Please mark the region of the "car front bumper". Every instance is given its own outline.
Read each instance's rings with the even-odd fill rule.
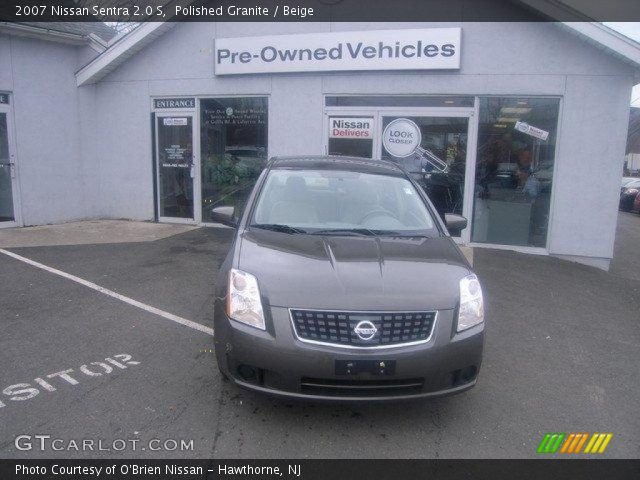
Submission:
[[[357,349],[305,343],[296,337],[287,308],[271,307],[267,316],[268,331],[262,331],[228,319],[221,302],[217,301],[215,309],[215,350],[220,370],[239,386],[277,396],[324,401],[328,400],[349,401],[396,400],[451,395],[467,390],[475,385],[482,359],[484,335],[484,323],[460,333],[455,333],[454,310],[439,310],[432,335],[426,343],[377,349]],[[369,361],[395,363],[395,370],[392,375],[361,373],[350,375],[336,374],[336,361]],[[247,378],[252,368],[256,374]]]

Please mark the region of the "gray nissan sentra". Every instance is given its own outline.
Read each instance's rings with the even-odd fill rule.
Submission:
[[[212,212],[214,219],[238,229],[217,279],[214,317],[215,347],[220,373],[241,387],[276,395],[317,400],[385,400],[440,396],[461,392],[475,386],[482,359],[484,320],[483,294],[478,279],[448,232],[458,233],[467,226],[464,217],[446,214],[446,226],[421,188],[402,168],[392,162],[344,157],[285,157],[271,160],[259,178],[240,214],[231,207],[216,207]]]

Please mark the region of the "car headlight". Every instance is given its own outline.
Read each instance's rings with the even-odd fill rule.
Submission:
[[[461,279],[459,284],[460,294],[460,303],[457,324],[457,333],[482,323],[484,320],[484,310],[482,290],[479,281],[475,275],[470,275]]]
[[[266,329],[263,310],[260,297],[260,293],[256,277],[248,273],[235,269],[230,269],[229,292],[227,300],[227,313],[230,318],[236,321],[264,330]]]

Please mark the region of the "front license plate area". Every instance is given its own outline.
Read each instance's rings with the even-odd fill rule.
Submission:
[[[373,375],[394,375],[396,367],[396,360],[335,360],[335,375],[356,375],[366,373]]]

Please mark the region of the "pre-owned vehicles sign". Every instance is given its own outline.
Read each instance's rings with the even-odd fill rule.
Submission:
[[[412,29],[322,33],[253,37],[220,38],[215,41],[214,60],[216,75],[294,72],[367,70],[402,70],[459,69],[461,28],[434,28],[430,29]]]

